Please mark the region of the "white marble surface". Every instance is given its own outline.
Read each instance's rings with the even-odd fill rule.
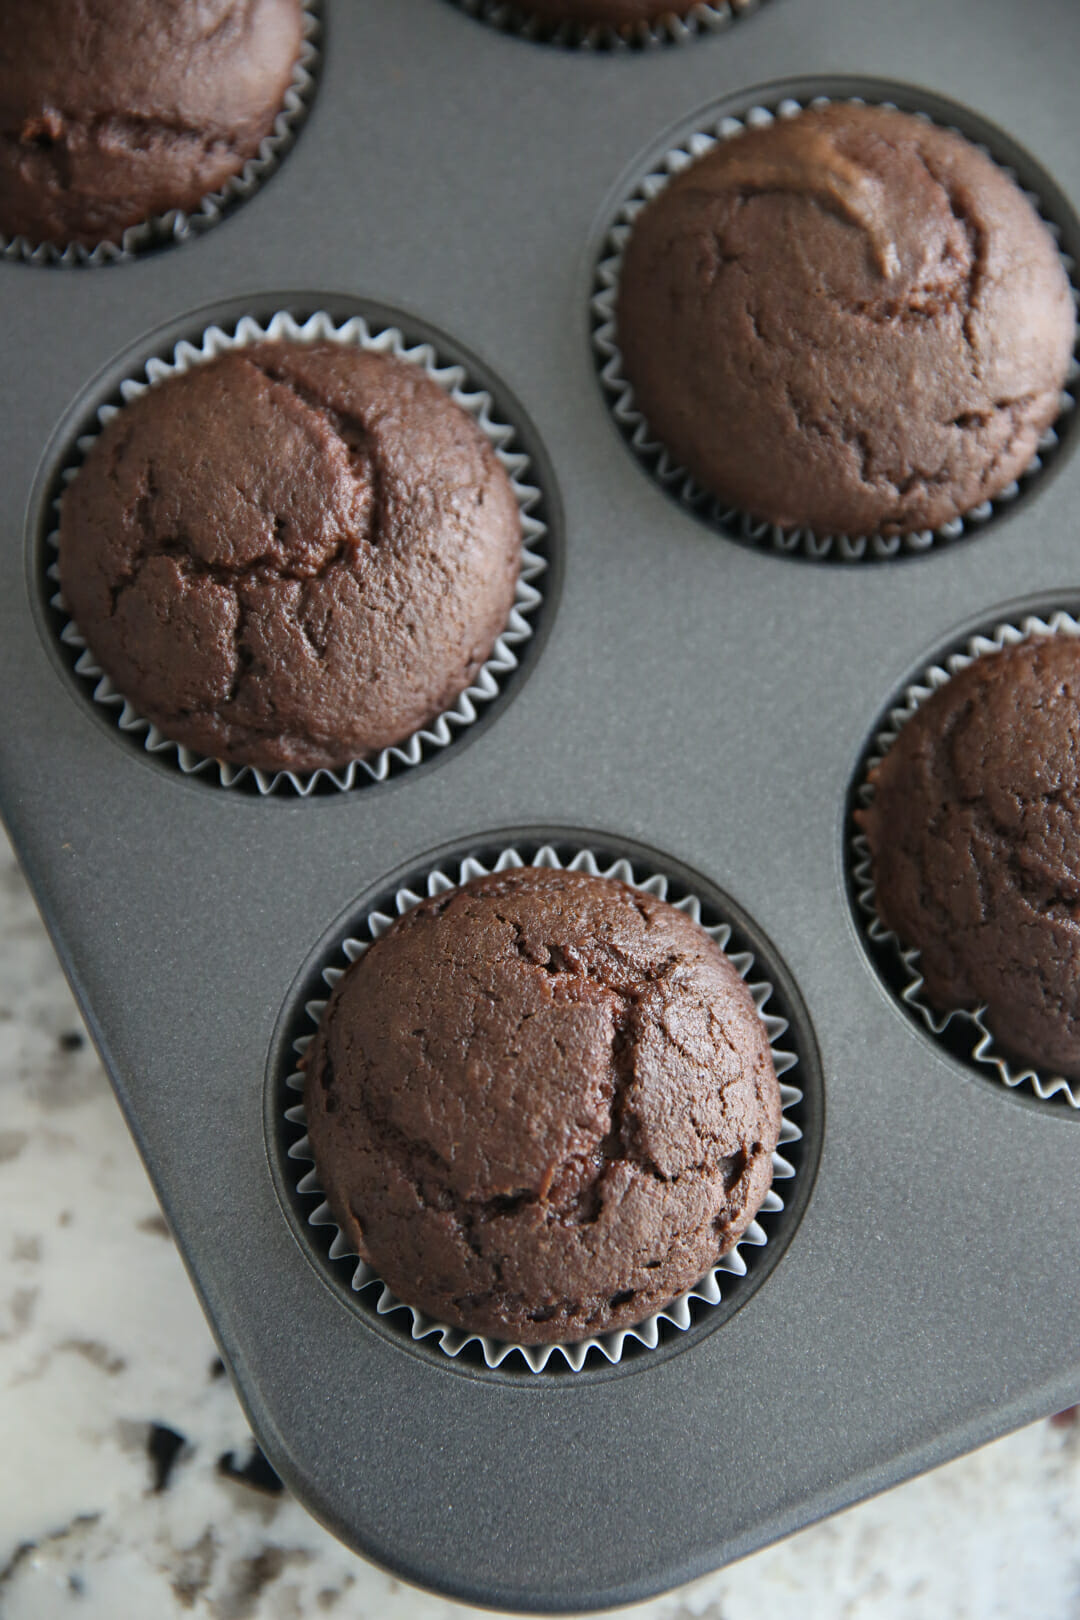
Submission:
[[[105,1079],[89,1046],[24,884],[0,835],[0,1615],[6,1620],[295,1620],[327,1614],[346,1620],[461,1620],[476,1612],[406,1588],[345,1551],[287,1497],[223,1475],[220,1458],[243,1471],[252,1457],[250,1437]],[[1042,1423],[823,1524],[713,1577],[630,1612],[645,1620],[1080,1620],[1080,1426]],[[164,1481],[166,1431],[176,1451]],[[157,1463],[148,1447],[158,1430]]]

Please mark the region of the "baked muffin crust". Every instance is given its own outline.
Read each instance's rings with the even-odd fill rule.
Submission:
[[[335,767],[401,741],[447,708],[474,678],[507,622],[520,566],[521,520],[509,479],[479,427],[419,367],[392,357],[341,345],[268,342],[236,349],[149,389],[108,422],[61,501],[60,583],[72,617],[118,690],[166,736],[207,756],[269,770]]]
[[[1053,239],[1020,189],[969,141],[917,118],[884,108],[835,103],[744,131],[683,170],[638,216],[625,249],[616,322],[627,378],[654,434],[707,489],[754,517],[827,534],[894,534],[940,527],[998,493],[1030,465],[1039,439],[1056,417],[1075,339],[1075,317],[1069,284]]]
[[[397,921],[338,982],[308,1056],[305,1091],[308,1131],[323,1189],[341,1227],[398,1296],[444,1322],[522,1343],[578,1339],[638,1322],[694,1284],[745,1231],[769,1189],[782,1107],[766,1031],[748,991],[728,959],[699,926],[670,905],[611,880],[566,871],[526,868],[485,877],[422,903]]]
[[[906,947],[918,949],[927,1000],[940,1011],[987,1006],[987,1023],[1001,1047],[1012,1056],[1056,1073],[1080,1078],[1080,642],[1065,635],[1031,640],[978,658],[920,705],[873,774],[874,801],[857,815],[870,846],[879,915]]]
[[[0,232],[58,245],[119,240],[124,228],[174,208],[189,211],[243,167],[272,129],[301,48],[302,0],[78,0],[6,0],[0,35]]]

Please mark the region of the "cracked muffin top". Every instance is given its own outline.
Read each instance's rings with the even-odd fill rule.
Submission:
[[[272,129],[301,48],[302,0],[6,0],[0,32],[0,233],[58,245],[118,240],[126,227],[172,209],[190,211],[243,167]]]
[[[873,773],[874,799],[857,817],[870,845],[879,916],[907,948],[918,948],[926,998],[940,1011],[987,1006],[986,1022],[1003,1049],[1014,1057],[1070,1077],[1080,1078],[1080,643],[1065,635],[1028,641],[976,659],[917,709]]]
[[[670,905],[616,881],[562,870],[524,868],[484,877],[425,901],[396,921],[343,976],[332,994],[306,1062],[305,1102],[309,1135],[321,1184],[339,1225],[397,1296],[444,1322],[521,1343],[569,1341],[633,1325],[690,1288],[742,1236],[769,1189],[782,1107],[767,1034],[746,986],[724,953],[697,924]]]
[[[59,542],[61,589],[74,621],[116,688],[169,738],[204,755],[265,770],[337,767],[397,743],[440,714],[471,683],[507,622],[520,565],[520,516],[510,481],[481,430],[418,366],[344,345],[268,342],[234,350],[146,390],[107,423],[62,498]]]
[[[626,376],[654,435],[708,490],[741,511],[783,526],[806,526],[821,534],[886,535],[938,528],[1000,492],[1030,465],[1039,439],[1058,414],[1076,331],[1071,290],[1052,236],[1016,184],[968,141],[918,118],[882,108],[836,103],[748,129],[681,171],[637,217],[625,250],[616,317]]]

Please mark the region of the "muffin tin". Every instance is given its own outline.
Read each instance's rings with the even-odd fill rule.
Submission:
[[[0,551],[0,806],[261,1444],[299,1499],[349,1544],[409,1579],[488,1606],[558,1612],[629,1602],[671,1586],[1080,1395],[1080,1306],[1068,1278],[1080,1233],[1074,1194],[1080,1115],[983,1077],[905,1011],[866,940],[847,866],[850,800],[880,719],[914,675],[982,626],[1077,604],[1080,469],[1071,426],[1042,473],[984,529],[930,554],[844,568],[732,543],[658,488],[622,440],[595,372],[589,306],[609,224],[649,165],[702,117],[821,94],[955,104],[1027,151],[1051,186],[1041,201],[1076,255],[1080,162],[1070,64],[1080,53],[1080,12],[1067,0],[955,0],[945,21],[935,0],[770,0],[726,31],[642,51],[567,50],[518,38],[444,0],[327,0],[320,87],[297,143],[273,176],[204,238],[120,264],[71,270],[4,262],[5,542]],[[446,1355],[348,1298],[293,1208],[277,1111],[288,1046],[313,970],[366,905],[444,858],[543,841],[604,850],[703,892],[770,968],[797,1036],[806,1098],[797,1196],[724,1304],[617,1364],[546,1373]],[[75,676],[49,607],[44,551],[55,484],[79,432],[125,376],[209,326],[283,309],[381,320],[468,364],[527,448],[548,531],[543,601],[521,663],[479,721],[427,760],[360,791],[262,797],[183,772],[125,737]]]

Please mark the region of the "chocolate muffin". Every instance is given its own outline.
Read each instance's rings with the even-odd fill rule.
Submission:
[[[618,882],[562,870],[525,868],[484,877],[427,900],[399,919],[338,982],[308,1056],[305,1092],[309,1136],[323,1190],[343,1231],[398,1296],[443,1322],[520,1343],[575,1340],[637,1323],[693,1285],[743,1235],[770,1186],[782,1106],[767,1035],[751,997],[730,962],[699,926],[671,906]]]
[[[714,495],[756,518],[826,534],[889,535],[938,528],[999,493],[1030,465],[1040,437],[1056,417],[1076,335],[1069,283],[1051,235],[1021,191],[992,161],[961,137],[906,114],[878,107],[833,103],[743,131],[679,173],[637,217],[626,247],[617,306],[618,340],[637,404],[666,449]]]
[[[481,430],[419,367],[382,354],[340,345],[267,342],[237,349],[149,389],[109,421],[62,498],[59,540],[61,586],[69,611],[97,660],[131,704],[172,740],[210,757],[269,770],[336,767],[400,742],[447,708],[473,680],[507,622],[520,565],[520,516],[510,481]]]
[[[670,17],[684,18],[700,0],[620,0],[519,0],[520,8],[528,14],[550,23],[572,22],[588,26],[602,24],[618,29],[626,25],[657,22]]]
[[[302,0],[65,0],[6,0],[0,36],[0,233],[59,245],[119,240],[125,228],[172,209],[190,211],[239,171],[271,131],[301,49]]]
[[[873,774],[874,801],[857,815],[870,846],[879,915],[906,947],[918,949],[927,1000],[940,1011],[987,1006],[987,1024],[1005,1053],[1052,1072],[1080,1078],[1080,642],[1063,636],[1028,641],[976,659],[918,708]]]

